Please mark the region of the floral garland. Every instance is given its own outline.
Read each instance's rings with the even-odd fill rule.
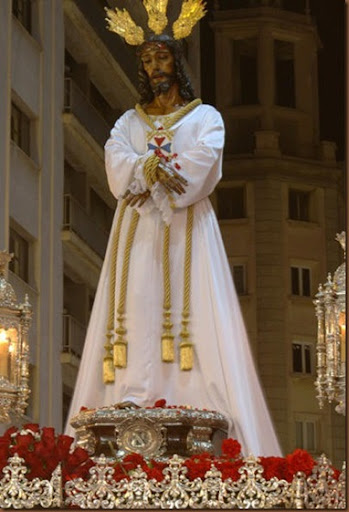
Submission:
[[[62,434],[56,435],[53,427],[46,427],[40,428],[38,424],[25,424],[20,430],[15,427],[9,428],[0,439],[0,478],[3,474],[3,469],[7,464],[8,459],[16,454],[20,457],[24,459],[28,472],[26,476],[29,481],[35,478],[46,479],[50,479],[53,472],[59,464],[61,464],[63,481],[78,478],[88,478],[89,474],[89,470],[94,464],[86,450],[79,447],[73,449],[72,445],[74,438]]]
[[[23,458],[28,469],[27,478],[31,480],[37,477],[43,479],[49,479],[60,462],[62,469],[63,482],[77,478],[88,479],[90,469],[94,464],[87,451],[79,447],[72,449],[73,438],[62,434],[56,435],[53,428],[49,427],[40,428],[38,424],[27,424],[20,430],[15,427],[10,427],[0,439],[0,478],[9,458],[16,453]],[[231,478],[234,482],[240,479],[239,469],[243,466],[243,460],[240,443],[233,439],[225,439],[222,443],[222,455],[217,457],[209,453],[194,455],[184,461],[183,465],[187,468],[187,479],[192,480],[198,477],[203,479],[213,464],[222,473],[222,481]],[[260,465],[264,468],[263,476],[267,481],[274,477],[291,482],[294,476],[298,471],[302,471],[307,477],[311,474],[316,462],[306,450],[297,449],[285,457],[260,457]],[[132,453],[113,463],[114,472],[113,479],[118,482],[123,479],[130,479],[134,471],[139,467],[147,474],[148,480],[153,478],[161,482],[164,478],[163,471],[168,465],[155,459],[147,460],[141,454]],[[333,477],[338,480],[340,472],[337,468],[331,467],[334,471]]]
[[[86,450],[79,447],[73,448],[74,438],[63,434],[55,434],[54,427],[41,427],[37,424],[30,423],[23,426],[20,430],[15,427],[9,428],[0,439],[0,479],[3,474],[3,469],[7,464],[8,459],[16,454],[23,459],[28,469],[27,478],[31,480],[37,477],[43,479],[49,479],[59,463],[62,469],[63,482],[77,478],[88,479],[90,475],[89,471],[95,464]],[[229,478],[236,482],[241,477],[239,470],[244,464],[240,443],[234,439],[225,439],[221,444],[221,456],[215,456],[207,452],[190,456],[183,462],[183,466],[187,468],[187,479],[192,480],[199,478],[205,478],[205,474],[213,465],[221,472],[223,481]],[[263,476],[267,481],[274,477],[291,482],[295,474],[300,470],[308,478],[317,462],[306,450],[296,449],[292,453],[282,457],[271,456],[267,457],[259,456],[260,464],[263,468]],[[113,479],[117,482],[123,479],[130,479],[134,471],[139,467],[144,471],[149,479],[153,478],[161,482],[164,478],[163,471],[169,464],[152,459],[145,459],[141,454],[133,453],[126,455],[123,459],[115,461],[112,465],[114,470]],[[167,405],[166,400],[161,398],[148,408],[195,409],[190,405],[171,406]],[[334,472],[332,477],[338,481],[341,472],[331,465]],[[89,408],[81,407],[80,412]]]

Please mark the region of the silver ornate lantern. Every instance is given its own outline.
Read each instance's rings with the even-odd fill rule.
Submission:
[[[330,402],[334,401],[339,402],[335,409],[339,413],[345,415],[345,407],[346,399],[345,395],[346,349],[346,270],[344,261],[337,269],[332,278],[330,273],[325,284],[319,286],[319,290],[314,300],[318,325],[317,344],[317,378],[315,382],[320,408],[322,408],[326,399]],[[345,231],[340,234],[337,234],[336,239],[341,245],[344,251],[344,259],[345,261],[346,238]]]
[[[23,304],[18,304],[13,288],[6,280],[5,275],[8,264],[13,256],[5,251],[0,251],[0,423],[8,423],[13,418],[19,418],[24,415],[27,404],[27,400],[30,393],[28,384],[29,376],[29,352],[27,340],[32,314],[32,308],[28,301],[27,295]]]

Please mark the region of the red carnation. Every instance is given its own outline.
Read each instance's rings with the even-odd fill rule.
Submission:
[[[235,459],[241,456],[241,446],[240,444],[237,440],[229,438],[222,441],[222,452],[223,456],[224,456],[231,459]]]
[[[260,457],[260,462],[264,470],[263,475],[266,480],[268,480],[274,477],[281,479],[285,479],[286,464],[286,460],[282,457],[277,457],[272,456],[268,457]]]
[[[159,482],[163,480],[164,478],[164,476],[161,470],[155,467],[153,468],[149,468],[145,469],[148,479],[154,479]]]
[[[71,467],[76,466],[83,463],[84,462],[89,458],[87,451],[79,447],[76,447],[73,452],[67,456],[66,461],[66,465]]]
[[[304,472],[306,476],[310,475],[315,464],[313,457],[306,451],[301,449],[296,449],[293,453],[286,456],[286,460],[285,477],[287,481],[291,482],[295,474],[299,471]]]
[[[239,469],[242,467],[243,463],[242,459],[239,459],[235,461],[230,461],[226,460],[218,459],[215,464],[215,466],[222,474],[222,480],[225,480],[229,478],[235,481],[239,480],[241,476],[240,472],[239,474]]]
[[[135,469],[139,466],[141,466],[144,470],[147,466],[145,460],[142,455],[136,453],[132,453],[124,457],[122,463],[127,472]]]
[[[190,480],[194,480],[196,478],[204,478],[207,471],[209,471],[211,467],[213,460],[210,454],[206,452],[198,455],[194,455],[185,461],[183,465],[188,469],[187,475]]]
[[[166,405],[166,400],[164,399],[160,399],[156,401],[154,405],[155,408],[164,408]]]
[[[32,423],[28,423],[24,425],[23,425],[22,429],[29,430],[30,430],[35,433],[38,433],[40,429],[39,425],[37,424]]]
[[[70,448],[74,440],[72,437],[65,435],[59,435],[58,439],[57,440],[57,451],[60,458],[61,459],[62,459],[66,458],[69,454]]]

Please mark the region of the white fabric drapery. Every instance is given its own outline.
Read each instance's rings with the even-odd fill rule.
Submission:
[[[78,413],[81,406],[92,408],[129,400],[140,406],[153,405],[156,399],[165,398],[170,405],[190,405],[195,407],[216,410],[224,414],[230,421],[230,435],[238,439],[242,445],[244,454],[267,455],[280,455],[280,449],[255,369],[245,328],[216,217],[208,197],[221,177],[224,129],[220,114],[212,106],[200,105],[173,126],[172,152],[178,154],[176,161],[180,167],[180,172],[188,181],[186,193],[175,198],[176,208],[168,215],[168,209],[161,207],[161,201],[166,201],[165,195],[157,194],[160,186],[155,186],[150,199],[139,209],[140,217],[131,254],[126,311],[126,321],[128,348],[128,368],[115,370],[115,384],[103,384],[103,359],[108,310],[111,248],[111,236],[108,246],[88,330],[77,381],[68,418]],[[191,313],[189,327],[195,349],[194,368],[187,372],[180,371],[178,360],[174,363],[162,363],[161,356],[163,285],[162,258],[164,219],[171,225],[170,244],[170,263],[172,294],[172,318],[177,344],[180,327],[183,296],[183,277],[187,207],[195,203],[192,243]],[[117,199],[121,198],[130,186],[140,180],[145,157],[149,153],[146,135],[149,127],[135,110],[129,110],[117,121],[106,144],[106,167],[110,189]],[[118,294],[125,241],[132,211],[132,207],[127,207],[121,231],[116,278],[116,299]],[[115,215],[112,232],[115,228],[119,212],[119,206]],[[74,435],[73,429],[68,426],[67,433]]]

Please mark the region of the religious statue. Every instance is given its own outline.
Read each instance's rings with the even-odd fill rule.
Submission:
[[[224,143],[224,126],[220,113],[212,106],[203,104],[195,95],[183,65],[180,39],[187,36],[195,24],[204,14],[203,0],[184,0],[180,16],[173,25],[173,38],[165,34],[167,0],[143,0],[153,34],[145,39],[142,28],[136,25],[126,10],[107,10],[110,29],[123,36],[129,44],[138,45],[140,103],[118,119],[105,146],[106,171],[110,188],[118,203],[92,312],[71,409],[70,416],[78,413],[81,406],[96,407],[122,402],[131,402],[141,407],[152,406],[157,399],[164,398],[168,404],[185,405],[219,411],[229,420],[230,434],[239,440],[245,454],[280,455],[280,450],[255,369],[242,316],[215,214],[209,199],[222,174],[222,158]]]

